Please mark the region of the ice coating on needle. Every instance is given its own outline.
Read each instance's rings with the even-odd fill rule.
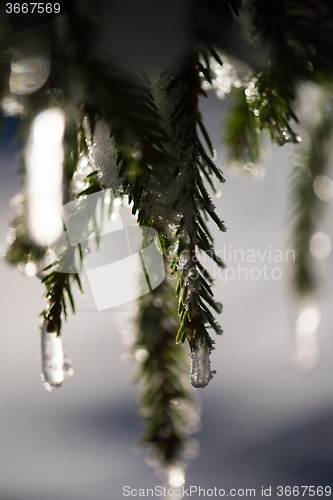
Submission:
[[[206,344],[199,342],[196,346],[195,350],[191,351],[191,367],[190,378],[192,386],[196,388],[202,388],[208,385],[209,382],[212,377],[210,366],[210,350]]]
[[[44,387],[50,393],[55,387],[59,387],[67,376],[71,376],[73,372],[71,365],[71,361],[66,357],[64,350],[63,341],[61,336],[57,336],[56,332],[47,332],[46,326],[43,324],[41,335],[41,347],[42,369],[42,379],[44,382]]]

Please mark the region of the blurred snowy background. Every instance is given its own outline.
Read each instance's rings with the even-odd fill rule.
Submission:
[[[74,376],[51,394],[44,392],[40,378],[39,339],[39,314],[44,307],[43,288],[35,278],[29,278],[0,260],[0,381],[0,500],[119,500],[124,485],[134,488],[154,487],[159,482],[142,457],[132,450],[140,434],[140,426],[136,412],[136,390],[130,379],[133,368],[121,362],[122,336],[118,329],[119,312],[80,312],[64,326],[65,340],[68,353],[73,360]],[[318,330],[320,354],[319,364],[311,371],[302,374],[288,363],[288,352],[293,340],[293,315],[289,290],[288,265],[281,263],[282,279],[278,280],[217,280],[215,290],[217,299],[223,303],[224,309],[220,319],[225,334],[217,339],[211,367],[218,372],[208,387],[198,391],[202,397],[203,411],[201,430],[196,436],[200,442],[201,453],[188,467],[187,484],[210,488],[257,488],[280,485],[333,485],[333,301],[332,255],[323,264],[327,281],[323,284],[320,299],[321,322]],[[220,145],[221,123],[227,104],[209,92],[209,98],[201,102],[205,122],[218,151],[219,165],[225,172],[227,181],[221,188],[222,196],[214,201],[228,228],[227,234],[218,233],[212,226],[218,250],[231,244],[232,249],[259,250],[288,248],[288,179],[292,147],[272,148],[265,161],[266,175],[262,180],[252,180],[234,175],[226,169],[223,149]],[[11,216],[10,199],[19,191],[19,181],[15,174],[15,148],[12,144],[14,125],[9,118],[1,137],[0,202],[0,240],[4,245]],[[325,231],[332,237],[332,226]]]

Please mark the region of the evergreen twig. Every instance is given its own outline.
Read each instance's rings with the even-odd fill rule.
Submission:
[[[140,299],[140,306],[137,321],[138,332],[133,347],[133,354],[138,352],[144,355],[135,376],[141,385],[140,404],[140,413],[145,424],[145,430],[140,442],[150,447],[151,456],[166,468],[181,462],[185,451],[189,433],[193,433],[193,417],[197,414],[198,404],[190,389],[187,375],[189,366],[185,350],[176,345],[174,340],[179,321],[177,313],[177,306],[173,286],[166,279],[161,285]]]
[[[312,294],[317,285],[313,263],[313,257],[310,250],[310,241],[319,226],[326,203],[318,197],[314,190],[314,182],[318,176],[325,175],[329,166],[332,149],[333,127],[333,113],[331,108],[326,111],[320,111],[319,122],[314,125],[310,123],[308,132],[309,142],[300,145],[294,159],[294,165],[291,177],[291,197],[293,202],[291,215],[292,231],[292,242],[296,255],[294,267],[294,278],[293,282],[296,292],[300,295]]]

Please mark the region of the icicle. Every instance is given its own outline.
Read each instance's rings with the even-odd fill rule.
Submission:
[[[62,110],[55,108],[50,108],[40,113],[33,122],[26,152],[29,230],[30,236],[35,243],[46,246],[55,242],[62,233],[63,225],[60,213],[63,199],[63,138],[65,126],[65,116]]]
[[[210,368],[210,350],[204,342],[201,342],[196,345],[196,349],[191,352],[191,367],[190,378],[192,386],[196,388],[202,388],[208,385],[209,382],[212,377],[212,374]]]
[[[60,387],[65,378],[73,375],[73,370],[71,366],[71,361],[66,356],[64,352],[63,340],[61,336],[57,336],[56,332],[47,332],[47,328],[44,323],[41,330],[41,347],[42,369],[42,374],[41,374],[45,389],[50,392],[56,387]]]

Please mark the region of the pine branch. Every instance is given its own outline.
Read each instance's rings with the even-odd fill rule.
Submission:
[[[252,110],[250,109],[243,89],[236,89],[232,94],[233,102],[231,109],[224,123],[224,134],[223,139],[228,151],[229,163],[243,165],[250,162],[255,164],[260,159],[261,147],[259,140],[259,134],[260,130],[257,126],[256,122],[256,118]]]
[[[42,314],[45,320],[44,324],[45,324],[47,332],[56,332],[59,336],[61,332],[62,314],[66,320],[67,318],[68,304],[67,305],[66,295],[73,313],[75,312],[74,302],[71,290],[70,281],[71,277],[74,277],[79,284],[80,282],[79,277],[77,273],[73,274],[69,274],[69,270],[72,268],[75,248],[70,246],[70,249],[66,251],[60,261],[68,272],[63,273],[53,270],[42,279],[42,283],[44,283],[47,289],[45,296],[49,303],[48,307]]]
[[[329,167],[332,150],[333,126],[333,113],[331,108],[324,112],[320,106],[320,118],[318,123],[309,125],[309,142],[301,145],[295,155],[294,166],[291,179],[291,196],[293,203],[291,216],[292,220],[292,240],[296,255],[294,267],[294,286],[297,293],[301,295],[307,295],[314,291],[317,285],[315,274],[313,258],[310,249],[310,240],[318,228],[325,208],[325,201],[319,198],[314,189],[314,183],[318,176],[325,175]]]
[[[217,333],[221,333],[220,327],[216,324],[209,310],[210,306],[217,312],[221,312],[221,306],[213,300],[210,285],[197,265],[197,248],[207,254],[219,265],[223,268],[223,263],[218,259],[213,249],[211,237],[207,230],[200,213],[213,219],[221,230],[225,230],[223,222],[216,216],[213,205],[201,181],[200,171],[204,171],[210,178],[214,173],[220,181],[224,181],[222,174],[217,170],[212,160],[206,152],[198,137],[197,130],[197,123],[203,131],[203,125],[198,115],[197,108],[198,96],[201,92],[198,71],[203,69],[192,58],[181,74],[181,84],[189,98],[185,100],[177,118],[180,123],[188,121],[184,140],[188,148],[188,162],[185,167],[189,183],[184,190],[184,195],[192,208],[184,213],[184,218],[175,260],[173,264],[173,269],[177,268],[179,276],[178,286],[179,304],[178,310],[181,318],[181,323],[177,336],[177,342],[184,342],[186,337],[193,351],[197,351],[199,344],[205,344],[209,352],[212,348],[212,341],[205,326],[207,322]],[[208,148],[213,152],[207,133],[204,133]],[[177,126],[173,116],[173,127]],[[209,382],[206,379],[204,385]]]
[[[62,317],[66,319],[69,306],[74,313],[75,307],[70,283],[74,281],[82,292],[82,287],[79,275],[75,266],[75,252],[79,251],[79,260],[83,258],[82,249],[80,245],[76,247],[71,246],[51,264],[45,267],[48,257],[48,248],[36,244],[30,239],[27,221],[25,195],[20,195],[16,208],[19,214],[14,220],[8,236],[9,242],[5,257],[9,263],[25,269],[28,264],[34,263],[36,267],[36,273],[47,288],[45,297],[48,301],[48,306],[41,314],[45,319],[44,323],[47,332],[55,332],[60,336]],[[90,153],[82,125],[73,130],[71,122],[65,133],[64,144],[65,153],[64,162],[64,203],[68,202],[76,198],[85,200],[86,195],[101,191],[101,186],[98,180],[98,171],[93,171],[91,167],[81,183],[84,188],[76,191],[79,160]],[[93,203],[89,203],[89,213],[85,213],[84,223],[87,225],[94,209]],[[83,203],[81,211],[85,208]]]
[[[187,376],[189,365],[185,350],[176,345],[174,341],[179,322],[177,311],[177,306],[173,286],[166,280],[149,294],[141,298],[137,320],[138,333],[133,348],[133,353],[142,359],[136,374],[136,378],[141,387],[140,402],[140,413],[144,422],[145,430],[140,442],[150,447],[150,456],[166,469],[181,462],[184,457],[189,434],[193,432],[193,426],[197,420],[198,404],[191,391]]]
[[[296,94],[295,87],[295,82],[290,82],[286,81],[285,76],[280,70],[268,70],[258,77],[257,81],[252,84],[253,90],[248,88],[245,92],[248,97],[248,101],[252,110],[256,117],[256,126],[259,130],[268,129],[272,141],[281,146],[289,142],[297,143],[299,140],[297,133],[292,129],[291,120],[298,124],[298,119],[293,109]]]
[[[220,313],[222,306],[214,301],[210,283],[197,257],[198,251],[206,253],[222,268],[223,263],[214,252],[211,236],[204,221],[208,217],[212,218],[221,230],[225,230],[224,224],[215,213],[215,208],[201,178],[201,173],[210,179],[215,175],[220,181],[224,181],[223,175],[217,168],[211,157],[212,147],[197,109],[198,96],[201,92],[199,73],[201,69],[198,63],[198,55],[192,55],[176,73],[162,75],[153,85],[153,93],[157,107],[161,114],[170,138],[164,146],[167,153],[177,154],[177,165],[169,169],[169,175],[173,184],[165,185],[154,175],[147,180],[146,188],[138,205],[139,209],[138,221],[141,226],[150,226],[157,230],[166,255],[173,254],[171,272],[178,274],[177,294],[179,298],[178,312],[182,321],[176,337],[176,342],[183,342],[187,339],[193,353],[205,346],[208,356],[214,346],[206,327],[213,328],[217,333],[221,333],[221,329],[214,319],[211,308]],[[204,375],[204,380],[195,382],[192,376],[192,382],[197,386],[206,386],[212,376],[209,368]],[[207,141],[208,154],[199,139],[197,127]],[[165,105],[165,93],[168,97],[169,105]]]
[[[298,122],[295,112],[295,100],[297,84],[302,80],[320,80],[322,73],[332,74],[331,67],[333,43],[331,24],[333,17],[332,3],[327,0],[319,2],[296,0],[279,0],[275,1],[251,0],[249,4],[253,23],[254,37],[269,46],[269,67],[262,73],[256,76],[252,85],[246,92],[250,104],[257,118],[257,126],[260,130],[267,128],[273,141],[281,145],[290,142],[297,143],[299,139],[293,128],[292,122]]]
[[[61,329],[62,315],[67,320],[68,305],[66,299],[67,298],[71,309],[74,314],[75,306],[71,288],[71,282],[77,283],[80,291],[83,292],[79,274],[75,262],[75,253],[79,252],[79,259],[82,264],[83,254],[81,243],[77,245],[69,247],[54,263],[46,267],[43,272],[49,271],[43,278],[41,282],[45,284],[47,291],[45,297],[49,303],[49,307],[41,314],[44,316],[46,328],[48,332],[57,332],[57,336],[61,334]],[[78,209],[83,216],[80,230],[83,235],[95,210],[95,204],[89,200],[88,207],[85,206],[85,200],[88,195],[101,191],[101,186],[98,179],[98,170],[94,170],[90,165],[90,171],[79,185],[83,185],[84,189],[77,191],[76,187],[78,170],[78,163],[81,158],[89,154],[89,140],[85,136],[85,132],[83,127],[79,126],[76,131],[76,136],[75,147],[72,149],[67,146],[67,152],[64,163],[64,170],[66,174],[66,188],[65,192],[69,201],[70,197],[82,200],[82,204]],[[99,244],[98,232],[96,230],[96,244]],[[87,131],[88,124],[84,124]]]
[[[37,265],[41,262],[45,255],[45,248],[34,243],[30,238],[27,229],[26,214],[22,214],[14,217],[11,224],[7,237],[8,246],[5,252],[5,258],[8,263],[14,266],[19,266],[24,269],[26,265],[31,262]],[[22,199],[20,205],[25,203]]]

